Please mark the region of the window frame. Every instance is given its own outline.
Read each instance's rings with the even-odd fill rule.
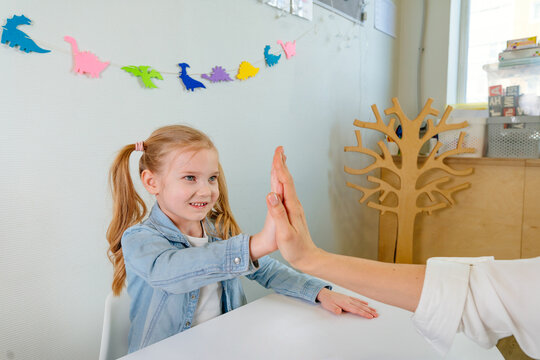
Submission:
[[[466,103],[467,93],[466,95],[467,87],[468,63],[469,31],[470,17],[470,0],[461,0],[460,6],[459,31],[459,44],[457,80],[456,98],[458,103]]]

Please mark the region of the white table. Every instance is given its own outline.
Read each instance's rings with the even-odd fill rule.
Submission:
[[[351,314],[333,315],[319,306],[310,304],[300,300],[276,294],[271,294],[240,308],[121,358],[125,360],[154,359],[164,360],[169,359],[233,359],[237,360],[252,359],[292,359],[296,360],[309,359],[380,359],[405,360],[438,359],[442,358],[415,330],[410,319],[412,313],[368,299],[371,306],[377,309],[379,318],[368,320]],[[457,334],[451,350],[446,359],[464,360],[504,359],[496,348],[485,350],[461,334]],[[337,291],[355,296],[354,292],[334,287]]]

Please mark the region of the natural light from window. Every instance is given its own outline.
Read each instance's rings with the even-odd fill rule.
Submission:
[[[540,41],[540,0],[469,0],[470,4],[469,31],[466,91],[466,103],[486,102],[488,95],[487,73],[482,69],[483,64],[498,63],[498,54],[505,49],[507,40],[536,36]]]

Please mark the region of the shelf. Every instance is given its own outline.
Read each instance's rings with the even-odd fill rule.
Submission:
[[[417,215],[414,226],[413,263],[425,263],[430,257],[470,257],[492,255],[499,259],[513,259],[540,256],[540,159],[448,157],[445,161],[453,168],[460,169],[475,168],[472,174],[461,177],[451,177],[450,182],[441,188],[448,188],[469,182],[469,188],[456,192],[452,197],[456,204],[434,212],[430,215],[423,213]],[[398,227],[397,217],[391,211],[379,216],[379,260],[392,262]],[[430,171],[422,175],[417,184],[418,189],[447,175]],[[395,188],[399,188],[399,179],[391,170],[383,169],[380,178]],[[445,201],[443,196],[435,195],[435,201],[424,195],[416,200],[419,206],[429,206],[436,202]],[[393,195],[385,198],[385,205],[396,206],[398,199]],[[395,162],[401,162],[401,157],[395,157]],[[419,161],[425,161],[426,157],[421,157]]]
[[[492,158],[484,157],[480,158],[464,157],[449,157],[445,159],[445,163],[452,164],[479,165],[500,166],[530,167],[540,167],[540,159],[532,158],[527,159],[521,158]],[[398,156],[393,156],[393,161],[397,164],[401,163],[401,156],[397,155]],[[417,159],[421,165],[428,157],[422,156]]]
[[[516,123],[540,123],[540,116],[536,115],[517,115],[515,116],[491,116],[487,118],[487,124],[495,124]]]
[[[483,70],[489,73],[496,73],[501,71],[505,71],[509,73],[516,69],[521,71],[521,69],[528,68],[534,68],[540,66],[540,57],[531,57],[533,58],[515,59],[496,63],[488,64],[482,66]]]

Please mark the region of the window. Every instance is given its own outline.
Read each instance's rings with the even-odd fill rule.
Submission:
[[[532,15],[531,20],[532,23],[536,23],[540,22],[540,0],[537,0],[532,3],[532,7],[531,14]]]
[[[506,48],[506,40],[535,36],[540,40],[540,0],[462,0],[465,11],[468,7],[468,23],[460,25],[469,31],[461,31],[469,45],[464,48],[466,55],[462,54],[462,63],[466,63],[466,68],[461,69],[461,81],[466,83],[459,88],[463,89],[458,95],[458,101],[470,103],[487,101],[487,75],[482,68],[483,65],[498,62],[498,54]]]

